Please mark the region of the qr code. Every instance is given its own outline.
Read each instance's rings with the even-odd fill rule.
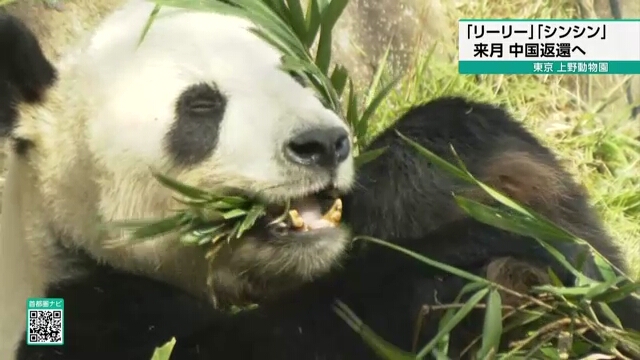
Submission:
[[[29,315],[28,338],[28,343],[33,344],[62,344],[62,330],[63,332],[62,310],[29,310]]]

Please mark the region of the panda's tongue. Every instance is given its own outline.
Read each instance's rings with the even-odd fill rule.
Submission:
[[[295,229],[303,231],[332,227],[336,227],[340,220],[342,210],[341,201],[337,199],[327,213],[323,215],[320,203],[315,198],[306,198],[294,201],[290,205],[291,210],[289,211],[290,221]]]

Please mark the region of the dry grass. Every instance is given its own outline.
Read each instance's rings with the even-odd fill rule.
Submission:
[[[466,1],[450,11],[451,38],[437,45],[452,54],[449,60],[430,55],[431,51],[419,52],[407,76],[395,92],[391,94],[378,112],[371,132],[375,133],[399,116],[407,107],[443,95],[462,95],[475,99],[502,103],[545,143],[553,149],[579,182],[585,185],[591,194],[593,203],[602,215],[607,227],[623,248],[633,269],[632,276],[640,277],[640,143],[639,139],[640,123],[629,118],[630,107],[626,102],[622,84],[629,79],[619,76],[525,76],[519,75],[467,76],[457,74],[457,18],[503,17],[508,18],[557,18],[580,17],[576,8],[568,1],[546,0],[535,2],[521,0],[479,2]]]

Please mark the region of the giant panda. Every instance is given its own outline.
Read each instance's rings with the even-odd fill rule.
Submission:
[[[13,18],[3,18],[3,75],[7,89],[4,123],[10,131],[13,142],[5,191],[12,200],[5,200],[2,260],[4,273],[2,326],[8,340],[23,327],[14,317],[24,309],[26,295],[40,296],[48,285],[79,276],[84,269],[75,265],[73,251],[82,250],[101,263],[170,283],[199,298],[210,298],[207,282],[207,262],[198,249],[181,246],[168,238],[127,247],[106,245],[127,234],[100,226],[112,220],[161,217],[177,206],[172,193],[150,177],[150,170],[167,173],[184,182],[219,190],[232,188],[276,205],[290,199],[315,231],[282,233],[265,226],[236,242],[234,251],[222,251],[216,259],[215,300],[240,302],[262,297],[313,279],[327,272],[341,257],[349,241],[348,231],[338,227],[326,227],[317,214],[315,194],[349,190],[353,180],[350,132],[345,122],[322,104],[313,91],[282,70],[280,53],[248,30],[246,20],[209,13],[196,13],[167,8],[163,10],[142,43],[137,43],[155,4],[146,1],[132,0],[115,11],[78,49],[61,58],[55,70],[43,57],[36,38]],[[57,79],[44,98],[42,90]],[[22,100],[25,106],[16,107],[14,102]],[[19,122],[11,123],[19,111]],[[39,101],[46,106],[31,106]]]
[[[419,264],[402,254],[351,239],[352,234],[373,236],[416,250],[431,258],[492,278],[496,264],[528,264],[532,269],[550,267],[569,285],[574,279],[535,241],[478,223],[456,208],[451,192],[486,201],[483,193],[467,184],[457,182],[424,159],[398,137],[397,130],[451,161],[450,143],[476,176],[588,240],[620,268],[625,266],[582,191],[548,151],[502,108],[458,98],[436,99],[412,108],[370,144],[370,148],[388,147],[382,156],[354,171],[349,128],[296,79],[280,70],[279,53],[247,31],[248,23],[233,17],[163,8],[141,44],[137,40],[154,5],[140,0],[131,0],[105,20],[83,47],[53,65],[47,60],[30,30],[13,17],[0,18],[1,123],[11,144],[3,207],[0,261],[2,281],[0,320],[3,340],[0,359],[150,359],[153,349],[176,337],[172,359],[376,359],[376,354],[331,307],[337,298],[346,304],[378,335],[408,352],[436,335],[439,313],[429,312],[414,340],[415,321],[424,306],[453,300],[465,283],[462,279]],[[213,189],[235,188],[276,205],[291,199],[312,229],[306,232],[263,224],[225,249],[216,260],[212,287],[207,284],[203,249],[183,246],[170,237],[123,248],[107,246],[126,233],[106,233],[106,221],[161,216],[175,207],[171,193],[152,178],[150,168],[166,172],[184,182]],[[23,335],[26,297],[65,298],[65,346],[27,346]],[[455,358],[482,329],[482,312],[477,312],[450,337],[450,355]],[[343,226],[333,228],[320,220],[324,201],[313,199],[339,193],[343,201]],[[625,326],[637,329],[640,309],[633,301],[620,301],[616,309]],[[226,305],[258,302],[258,308],[230,315]],[[570,259],[576,259],[581,249],[568,244],[560,250]],[[585,272],[598,276],[591,262]]]

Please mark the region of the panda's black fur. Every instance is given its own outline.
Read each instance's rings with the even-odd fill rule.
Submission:
[[[263,304],[257,309],[232,315],[214,310],[210,305],[168,285],[99,264],[85,254],[61,248],[75,262],[88,270],[85,277],[49,286],[47,297],[65,298],[65,346],[26,346],[26,339],[19,344],[17,360],[149,359],[154,349],[176,336],[177,342],[171,359],[328,359],[373,359],[377,356],[331,308],[335,298],[344,302],[379,336],[407,351],[412,351],[415,325],[424,305],[452,302],[465,284],[464,280],[421,264],[401,253],[372,244],[356,242],[350,258],[342,270],[281,299]],[[517,259],[542,268],[550,265],[565,283],[572,284],[573,278],[535,240],[515,235],[480,223],[466,216],[456,208],[451,195],[452,191],[482,201],[489,199],[469,185],[456,181],[434,166],[399,138],[397,131],[451,161],[450,143],[475,176],[564,225],[589,241],[618,266],[624,267],[621,258],[587,203],[587,197],[561,168],[550,152],[500,108],[459,98],[442,98],[412,108],[372,143],[369,148],[388,147],[383,155],[359,169],[356,188],[344,201],[344,218],[356,234],[377,237],[419,252],[432,259],[450,264],[483,276],[491,263],[501,259]],[[35,44],[33,35],[15,19],[3,16],[0,21],[0,73],[1,119],[3,128],[10,129],[16,121],[15,104],[20,101],[35,100],[29,94],[42,94],[55,78],[55,71]],[[454,358],[482,329],[482,312],[478,311],[456,329],[450,340],[450,355]],[[638,330],[640,307],[630,299],[613,304],[624,325]],[[432,311],[425,316],[417,344],[418,349],[436,334],[440,313]],[[568,244],[559,249],[570,259],[575,259],[581,249]],[[585,268],[589,276],[600,277],[592,263]]]
[[[0,48],[4,52],[0,59],[0,135],[7,136],[11,131],[11,127],[14,123],[17,115],[16,105],[20,102],[31,103],[41,101],[45,91],[56,81],[57,75],[56,69],[45,57],[38,41],[34,34],[18,19],[10,15],[0,14]]]

